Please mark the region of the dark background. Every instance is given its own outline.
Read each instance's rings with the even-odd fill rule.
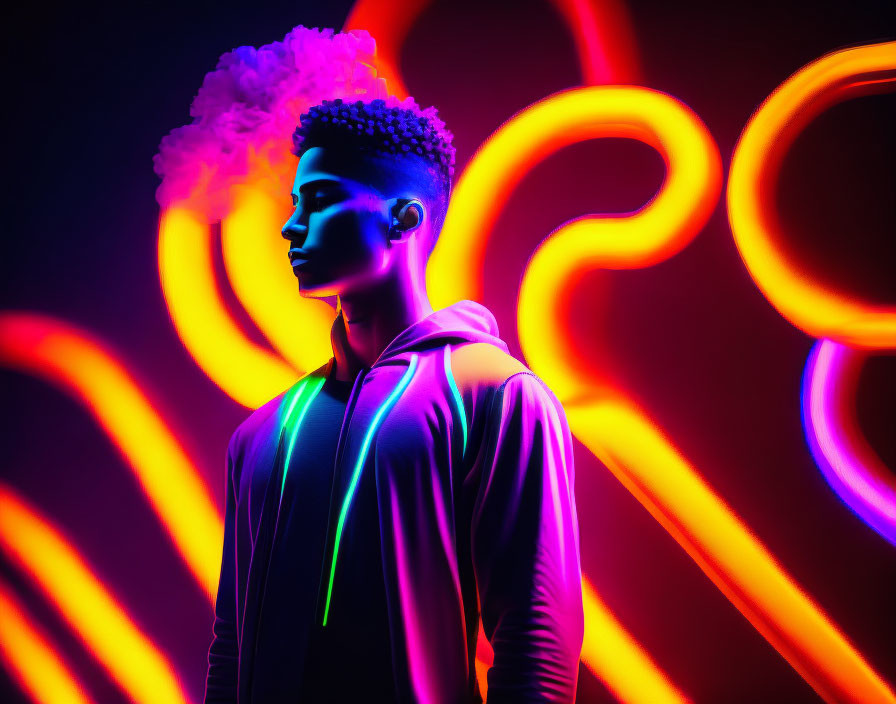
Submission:
[[[154,2],[101,5],[26,4],[5,26],[4,121],[2,308],[45,312],[91,331],[119,353],[181,438],[223,508],[224,455],[229,434],[249,412],[226,396],[193,364],[169,320],[158,280],[156,178],[150,162],[163,134],[189,121],[188,107],[204,76],[230,48],[279,41],[294,25],[341,27],[349,2]],[[808,452],[800,421],[800,380],[813,340],[781,318],[755,287],[734,248],[722,198],[706,228],[683,253],[647,270],[596,273],[583,283],[574,316],[580,349],[630,390],[710,483],[887,681],[896,684],[896,548],[861,522],[828,486]],[[210,604],[180,561],[121,457],[79,403],[36,377],[1,370],[4,405],[2,478],[55,522],[175,667],[193,701],[201,701],[213,617]],[[577,490],[584,571],[619,619],[681,690],[697,702],[815,702],[821,700],[605,468],[577,443]],[[753,110],[778,84],[811,60],[843,46],[896,39],[893,2],[633,2],[628,3],[644,84],[682,99],[702,118],[719,145],[726,174],[735,142]],[[795,249],[811,274],[869,300],[896,302],[896,94],[861,98],[836,106],[808,126],[784,164],[777,197]],[[548,2],[485,3],[441,1],[424,12],[405,44],[402,61],[407,87],[422,105],[435,104],[455,135],[459,168],[504,119],[547,94],[582,82],[566,27]],[[602,139],[564,149],[532,170],[512,196],[489,245],[484,298],[516,356],[515,303],[522,268],[535,246],[561,222],[584,213],[630,211],[648,200],[662,182],[663,162],[650,148],[634,142]],[[98,702],[124,702],[123,695],[28,580],[0,556],[1,573]],[[861,428],[889,467],[896,468],[896,364],[892,354],[879,354],[863,368],[856,404]],[[615,701],[584,666],[580,674],[579,702]],[[0,700],[26,702],[6,671],[0,668]]]

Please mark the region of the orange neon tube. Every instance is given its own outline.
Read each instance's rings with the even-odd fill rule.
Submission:
[[[0,313],[0,360],[8,366],[39,375],[75,397],[85,405],[134,471],[136,479],[171,538],[180,555],[209,598],[213,603],[220,567],[220,547],[223,536],[223,521],[197,470],[176,437],[122,363],[113,354],[84,332],[48,316],[29,313]]]
[[[36,702],[51,702],[55,704],[90,704],[91,701],[62,658],[54,649],[49,640],[32,625],[33,620],[14,596],[9,586],[0,579],[0,654],[7,670],[22,690]]]
[[[50,524],[8,487],[0,485],[0,549],[27,574],[31,577],[119,686],[135,703],[148,704],[162,701],[176,704],[188,701],[172,666],[146,635],[139,630],[122,607],[80,556]]]
[[[791,323],[813,337],[828,338],[853,347],[896,349],[896,306],[870,303],[814,280],[785,254],[781,245],[785,237],[777,217],[773,196],[774,187],[782,162],[794,140],[813,118],[832,105],[856,96],[896,89],[896,41],[839,50],[822,57],[802,68],[774,90],[753,115],[744,130],[733,154],[727,192],[729,223],[739,252],[751,276],[769,302]]]

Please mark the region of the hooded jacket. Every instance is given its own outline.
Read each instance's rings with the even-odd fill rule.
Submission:
[[[508,353],[491,312],[479,303],[463,299],[410,325],[390,342],[371,367],[362,368],[353,383],[337,445],[328,536],[315,612],[316,628],[326,628],[333,580],[339,581],[339,521],[352,521],[352,503],[361,474],[374,473],[380,531],[368,538],[378,542],[382,566],[367,578],[384,582],[396,702],[439,704],[482,702],[475,666],[479,620],[495,656],[487,675],[487,702],[574,702],[584,625],[572,438],[562,405],[541,379]],[[284,471],[285,438],[333,368],[335,356],[258,409],[235,429],[227,449],[224,543],[204,701],[250,703],[249,683],[259,612]],[[336,318],[331,341],[346,350],[342,320]]]

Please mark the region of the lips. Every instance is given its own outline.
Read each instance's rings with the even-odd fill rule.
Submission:
[[[303,250],[299,248],[291,248],[288,252],[289,259],[293,266],[303,263],[309,259],[309,255]]]
[[[289,260],[290,260],[293,272],[297,277],[301,269],[308,263],[309,259],[308,253],[299,248],[291,248],[288,253]]]

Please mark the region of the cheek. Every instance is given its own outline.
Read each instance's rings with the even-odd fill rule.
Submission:
[[[381,214],[359,204],[349,203],[342,207],[330,209],[316,216],[317,222],[312,223],[311,231],[316,234],[320,246],[332,256],[344,261],[366,260],[380,255],[385,243],[385,224]]]

